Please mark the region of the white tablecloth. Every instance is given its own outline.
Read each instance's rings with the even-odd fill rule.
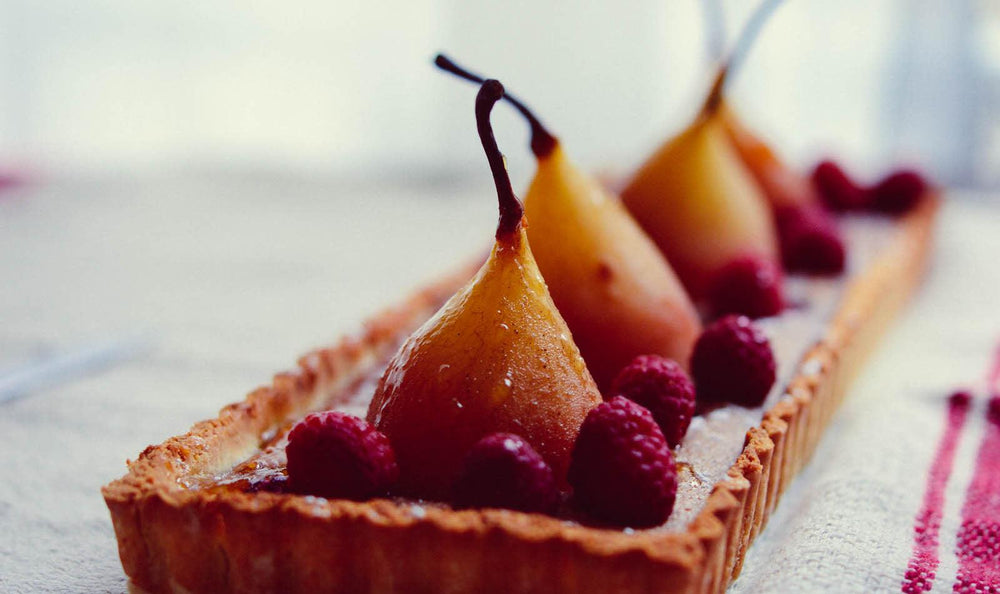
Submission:
[[[207,417],[292,363],[297,355],[355,328],[359,321],[484,245],[495,226],[494,192],[488,185],[439,187],[418,182],[371,187],[261,177],[257,178],[117,179],[52,182],[0,194],[0,372],[90,344],[126,338],[141,345],[130,358],[98,372],[34,391],[0,406],[0,462],[6,473],[0,484],[0,592],[124,592],[126,588],[109,517],[99,493],[100,486],[123,473],[125,459]],[[944,418],[944,399],[951,388],[981,379],[1000,331],[1000,205],[950,202],[941,221],[939,245],[928,283],[869,365],[826,434],[813,461],[785,495],[771,522],[751,551],[734,591],[817,590],[852,592],[899,589],[913,543],[913,523]],[[937,589],[949,592],[955,572],[955,537],[963,495],[982,428],[982,403],[978,401],[959,445],[942,527]]]

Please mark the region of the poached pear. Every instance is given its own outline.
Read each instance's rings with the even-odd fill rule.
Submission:
[[[702,299],[717,280],[716,275],[729,263],[741,258],[759,262],[763,268],[778,268],[778,238],[768,205],[767,186],[760,185],[754,166],[766,161],[772,165],[776,162],[773,153],[762,154],[759,143],[750,143],[751,138],[722,104],[723,88],[735,63],[744,57],[764,23],[781,1],[764,0],[751,16],[715,80],[707,99],[691,125],[661,146],[640,168],[622,192],[622,201],[663,251],[694,298]],[[792,182],[769,170],[768,182],[775,186]],[[743,151],[752,156],[753,166],[744,161]]]
[[[705,296],[715,274],[730,262],[742,257],[756,257],[778,262],[775,230],[765,197],[730,142],[724,122],[717,109],[701,112],[689,127],[660,147],[640,168],[621,193],[623,203],[667,257],[692,297],[699,299]]]
[[[525,116],[531,127],[531,148],[537,160],[537,170],[523,201],[529,224],[527,232],[533,253],[555,304],[567,323],[593,377],[601,389],[607,389],[618,372],[638,355],[657,354],[686,365],[701,326],[696,310],[670,265],[617,199],[599,183],[571,162],[560,143],[522,102],[508,94],[504,97]],[[461,68],[442,55],[434,61],[441,68],[477,83],[484,79]]]
[[[496,184],[501,211],[495,241],[489,257],[476,276],[405,342],[386,368],[369,407],[368,418],[393,443],[400,470],[399,488],[404,495],[442,500],[450,494],[468,449],[483,437],[496,432],[516,433],[532,445],[552,468],[559,484],[564,485],[572,449],[580,426],[588,411],[602,401],[600,394],[564,320],[552,300],[529,247],[521,203],[514,194],[489,121],[492,106],[503,96],[503,85],[492,79],[482,85],[476,99],[477,126]]]

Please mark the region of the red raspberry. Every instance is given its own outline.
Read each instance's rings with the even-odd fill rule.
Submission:
[[[682,440],[690,424],[695,408],[695,392],[694,385],[682,367],[674,361],[658,355],[642,355],[637,357],[618,374],[612,385],[611,394],[625,397],[648,409],[656,421],[671,448],[676,447]]]
[[[733,313],[746,315],[753,318],[772,316],[781,312],[784,307],[782,288],[783,277],[780,270],[770,259],[756,255],[749,255],[734,259],[724,266],[713,276],[708,288],[708,299],[713,315],[718,316]]]
[[[812,181],[820,196],[827,207],[834,211],[839,212],[864,209],[869,205],[871,198],[867,192],[848,177],[841,167],[832,161],[826,160],[817,165],[812,174]]]
[[[485,437],[475,444],[466,455],[463,470],[456,483],[454,501],[457,507],[481,507],[504,508],[528,512],[553,513],[559,501],[559,493],[552,470],[539,454],[521,437],[508,433],[496,433]]]
[[[309,414],[290,431],[286,448],[288,481],[295,492],[331,498],[345,498],[359,501],[387,494],[398,477],[398,468],[393,450],[388,438],[362,419],[337,411],[327,411]]]
[[[775,218],[777,225],[784,268],[790,272],[800,272],[810,274],[839,274],[845,269],[846,251],[841,235],[832,217],[820,208],[798,207],[784,207],[775,211]]]
[[[774,382],[776,369],[773,354],[768,340],[761,330],[744,316],[728,316],[715,322],[706,328],[695,344],[691,362],[692,375],[696,386],[697,398],[700,404],[709,404],[730,402],[752,408],[761,405]]]
[[[920,174],[911,170],[902,170],[890,174],[870,190],[873,196],[872,209],[889,214],[902,214],[913,208],[920,198],[927,190],[928,184]]]
[[[596,519],[618,525],[644,527],[662,524],[670,515],[674,504],[677,486],[676,469],[672,453],[661,431],[649,411],[624,397],[617,396],[593,408],[584,420],[574,449],[568,476],[577,504]]]

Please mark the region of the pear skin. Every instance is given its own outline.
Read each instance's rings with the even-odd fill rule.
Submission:
[[[792,207],[803,208],[810,208],[819,206],[818,197],[810,181],[784,164],[769,146],[742,124],[730,107],[723,102],[719,114],[723,121],[728,135],[745,166],[750,170],[771,206],[775,209]]]
[[[491,79],[482,84],[475,106],[479,131],[497,186],[501,213],[492,254],[474,278],[407,340],[385,369],[366,416],[392,442],[400,469],[399,493],[419,498],[446,499],[451,492],[468,450],[480,439],[495,432],[515,433],[525,439],[550,465],[559,483],[564,486],[571,453],[579,428],[589,410],[601,402],[601,396],[568,329],[551,298],[528,244],[522,205],[515,196],[489,122],[490,110],[503,95],[503,86]]]
[[[620,370],[638,355],[657,354],[673,359],[685,366],[701,328],[697,312],[677,277],[655,245],[642,231],[618,200],[606,192],[600,184],[571,164],[560,145],[556,145],[547,155],[539,156],[537,172],[524,198],[526,216],[531,222],[527,232],[533,253],[555,303],[573,333],[573,337],[599,387],[606,391]]]
[[[385,372],[369,408],[368,420],[391,439],[401,469],[400,488],[409,495],[440,499],[447,496],[469,448],[481,438],[495,432],[512,432],[525,438],[542,455],[560,481],[564,481],[577,431],[588,411],[601,402],[601,396],[570,333],[551,298],[529,248],[526,234],[522,228],[511,242],[498,241],[478,275],[405,343]]]
[[[641,167],[622,192],[622,202],[664,254],[694,299],[704,297],[713,275],[727,263],[738,257],[752,255],[778,261],[775,231],[765,198],[734,148],[717,111],[701,116],[680,134],[666,143]]]

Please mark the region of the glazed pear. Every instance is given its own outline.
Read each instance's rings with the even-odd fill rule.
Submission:
[[[508,94],[504,97],[527,118],[531,127],[531,147],[537,159],[537,171],[523,200],[529,224],[527,231],[533,253],[555,303],[567,323],[592,375],[602,389],[607,389],[618,372],[638,355],[657,354],[673,359],[686,366],[693,344],[700,332],[700,323],[696,310],[670,266],[617,199],[569,160],[559,142],[520,101]],[[460,68],[443,56],[438,56],[435,64],[448,71],[477,82],[483,79]]]
[[[777,161],[770,151],[763,152],[722,105],[723,90],[729,73],[736,62],[743,58],[765,22],[781,1],[764,0],[751,16],[715,80],[707,99],[692,124],[677,136],[660,147],[637,172],[622,192],[623,202],[666,255],[692,296],[699,299],[727,284],[723,267],[739,259],[752,262],[763,271],[778,269],[778,240],[765,193],[770,186],[759,186],[755,166],[774,188],[788,182],[769,169]],[[744,153],[753,164],[744,163]],[[791,200],[790,194],[780,199]]]
[[[719,111],[715,108],[703,110],[689,127],[659,148],[637,172],[622,192],[623,203],[667,257],[692,297],[699,299],[705,296],[716,274],[728,263],[742,257],[753,257],[777,262],[777,241],[767,202],[752,176],[733,147]]]
[[[552,468],[559,482],[563,485],[577,432],[588,411],[601,402],[601,395],[550,296],[530,250],[521,205],[514,194],[489,122],[490,109],[503,95],[503,87],[495,80],[484,82],[475,101],[479,133],[496,182],[500,206],[500,219],[492,252],[477,275],[406,341],[387,367],[370,404],[367,419],[390,438],[398,458],[401,493],[415,497],[442,499],[448,497],[468,449],[484,436],[498,432],[517,433],[534,447]]]
[[[528,231],[541,270],[549,285],[554,300],[570,327],[595,379],[606,390],[620,370],[638,355],[658,354],[676,361],[685,367],[701,328],[697,312],[679,280],[662,255],[616,198],[609,196],[597,182],[572,165],[558,144],[551,154],[539,158],[537,172],[525,197],[525,208],[531,224]]]

